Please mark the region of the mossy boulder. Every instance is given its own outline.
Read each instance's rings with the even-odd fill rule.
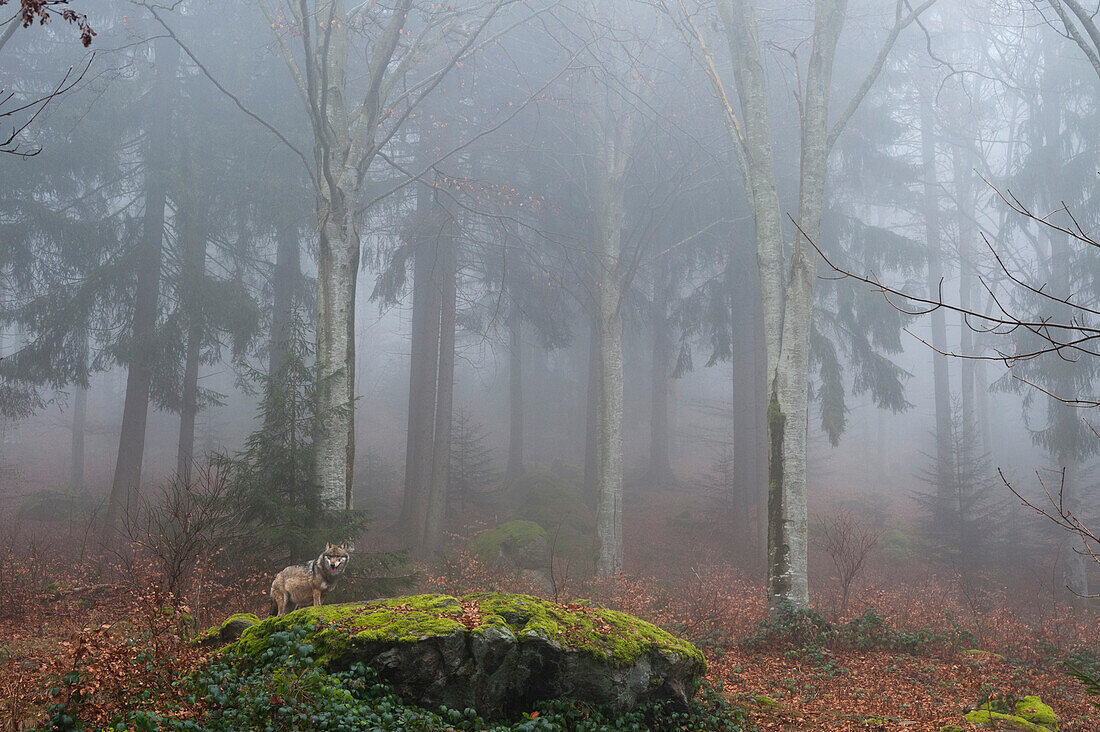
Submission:
[[[967,714],[964,719],[973,724],[1029,732],[1056,732],[1058,728],[1058,720],[1051,707],[1043,703],[1038,696],[1026,696],[1015,703],[1015,713],[1007,713],[996,711],[990,702]]]
[[[549,548],[547,531],[534,521],[514,520],[496,526],[481,532],[469,543],[469,551],[485,564],[502,564],[515,569],[543,569],[549,565]]]
[[[669,700],[685,708],[706,668],[703,654],[691,644],[628,614],[581,604],[561,605],[532,596],[481,592],[459,598],[431,594],[360,603],[302,608],[282,617],[271,618],[249,627],[231,648],[260,660],[274,635],[302,625],[316,628],[307,639],[319,664],[330,671],[346,670],[358,661],[370,667],[409,702],[425,707],[475,708],[486,719],[528,712],[536,701],[563,698],[591,703],[619,713],[650,701]]]
[[[239,638],[246,629],[260,622],[259,616],[252,613],[237,613],[226,618],[220,626],[211,627],[195,638],[193,642],[198,645],[227,644]]]

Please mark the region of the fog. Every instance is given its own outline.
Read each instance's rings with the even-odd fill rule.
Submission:
[[[308,538],[266,544],[271,565],[310,558],[325,535],[368,551],[408,549],[414,563],[457,555],[477,531],[522,515],[537,476],[591,511],[579,578],[688,571],[691,555],[660,563],[646,547],[649,522],[703,534],[706,557],[742,571],[762,598],[828,606],[837,584],[820,528],[839,515],[905,541],[904,557],[877,558],[880,584],[895,560],[913,575],[951,576],[1078,606],[1100,578],[1089,543],[1025,504],[1100,527],[1094,422],[1097,268],[1098,68],[1087,33],[1063,3],[761,3],[752,17],[741,2],[342,2],[294,3],[73,3],[95,33],[85,49],[78,24],[47,8],[22,24],[15,4],[0,3],[0,140],[0,250],[0,517],[13,536],[78,535],[83,547],[111,547],[135,508],[169,484],[199,481],[214,455],[226,461],[227,490],[246,502],[267,489],[269,502],[238,519],[238,531],[310,525]]]

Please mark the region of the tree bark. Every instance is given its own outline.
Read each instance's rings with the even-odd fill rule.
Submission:
[[[440,340],[440,318],[442,303],[440,249],[435,231],[426,234],[423,226],[415,243],[413,285],[413,314],[410,371],[409,420],[407,439],[405,490],[400,525],[413,544],[419,546],[425,524],[434,445],[435,412]],[[433,205],[430,190],[424,189],[418,196],[418,210],[423,210],[426,218]]]
[[[509,339],[509,448],[505,476],[505,484],[511,486],[524,473],[524,406],[522,382],[523,359],[522,354],[523,345],[522,338],[522,318],[514,292],[510,299],[508,321]]]
[[[936,507],[933,517],[933,526],[947,527],[952,501],[952,438],[950,382],[946,358],[947,346],[945,319],[943,310],[935,310],[931,315],[931,330],[935,413],[936,469]],[[936,170],[936,153],[932,126],[934,117],[931,102],[924,93],[921,102],[921,147],[924,193],[924,221],[927,241],[929,298],[936,299],[941,295],[942,278],[938,186]]]
[[[155,347],[168,178],[171,100],[175,86],[179,56],[178,46],[168,39],[162,39],[155,44],[156,69],[154,92],[155,106],[150,123],[146,163],[143,228],[136,259],[136,282],[127,368],[126,390],[116,464],[100,539],[101,547],[114,541],[117,523],[139,489],[152,375],[152,363]]]
[[[620,574],[623,566],[622,523],[623,458],[623,368],[620,264],[626,152],[623,140],[605,127],[595,175],[596,202],[596,285],[599,326],[599,390],[596,437],[597,445],[597,573],[605,577]]]
[[[457,240],[452,236],[440,246],[440,284],[442,288],[437,385],[436,394],[434,436],[424,538],[422,543],[426,552],[433,553],[438,550],[442,539],[447,500],[446,492],[450,459],[453,404],[456,316]]]

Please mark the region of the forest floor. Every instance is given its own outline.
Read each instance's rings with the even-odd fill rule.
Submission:
[[[749,572],[721,560],[727,540],[690,516],[710,514],[705,510],[685,512],[683,495],[648,493],[626,516],[627,556],[642,572],[607,583],[578,580],[559,589],[557,600],[584,596],[650,620],[694,640],[708,656],[708,674],[761,730],[941,730],[946,724],[971,729],[962,716],[985,700],[1037,695],[1057,712],[1063,731],[1100,730],[1100,714],[1080,682],[1066,673],[1064,659],[1096,664],[1100,645],[1097,616],[1045,599],[1042,592],[1004,586],[988,576],[965,577],[911,561],[902,567],[875,557],[861,576],[845,613],[836,612],[836,582],[825,563],[815,569],[823,579],[813,598],[829,631],[797,621],[766,626],[762,586]],[[56,696],[66,675],[77,670],[89,720],[103,722],[119,710],[113,700],[146,688],[162,688],[202,662],[209,653],[186,644],[187,629],[159,592],[153,556],[144,563],[141,552],[115,560],[113,570],[103,573],[90,561],[76,560],[75,534],[40,526],[23,526],[0,534],[0,656],[0,730],[30,730]],[[175,606],[196,616],[200,630],[232,612],[265,611],[266,572],[242,578],[208,571],[197,598]],[[473,591],[484,589],[553,593],[456,553],[452,562],[417,564],[418,584],[409,591]]]

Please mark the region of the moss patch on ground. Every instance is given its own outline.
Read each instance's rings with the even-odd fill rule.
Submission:
[[[239,621],[244,621],[255,625],[261,621],[255,613],[236,613],[227,617],[220,625],[211,627],[194,638],[192,643],[199,645],[210,643],[220,638],[224,630],[230,625]]]
[[[613,666],[628,666],[648,652],[668,653],[695,660],[702,669],[706,666],[703,654],[693,645],[649,623],[627,614],[584,604],[561,605],[532,596],[497,593],[476,593],[459,598],[436,594],[393,598],[371,602],[303,608],[281,617],[267,619],[247,629],[239,640],[226,647],[255,658],[267,650],[270,635],[289,631],[293,626],[314,625],[318,629],[308,637],[321,664],[343,657],[350,646],[382,641],[414,642],[426,637],[445,636],[461,631],[484,632],[489,628],[506,629],[521,643],[536,640],[553,642],[604,661]]]
[[[1052,708],[1042,702],[1038,696],[1026,696],[1016,702],[1014,715],[995,711],[989,702],[964,716],[966,720],[972,724],[994,726],[1006,729],[1021,730],[1025,732],[1055,732],[1058,728],[1058,720]]]
[[[547,538],[547,531],[535,521],[513,520],[496,526],[480,533],[470,542],[469,547],[470,552],[483,562],[491,562],[497,559],[502,553],[502,548],[507,545],[520,548],[532,542]]]

